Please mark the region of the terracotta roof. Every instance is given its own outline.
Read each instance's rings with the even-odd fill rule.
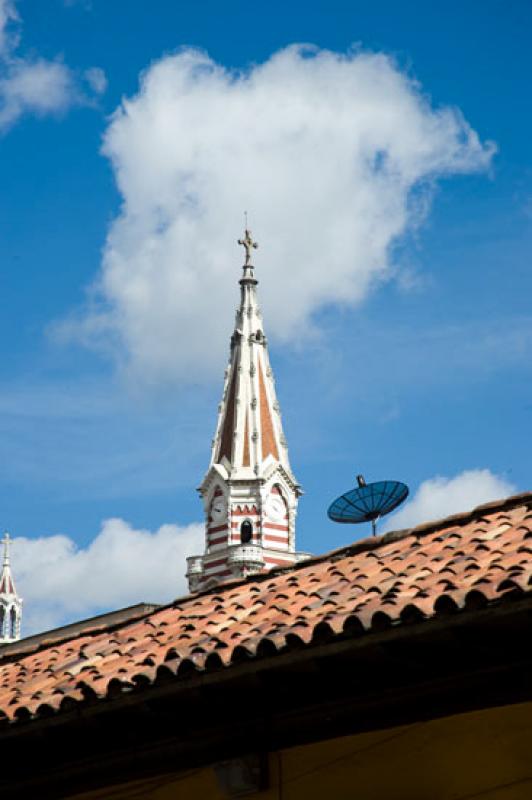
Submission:
[[[120,623],[143,617],[160,607],[160,604],[139,603],[134,605],[118,609],[91,617],[75,621],[54,629],[50,629],[33,634],[23,639],[5,644],[0,644],[0,663],[6,660],[6,656],[14,655],[19,656],[33,652],[40,647],[49,647],[53,644],[62,643],[77,636],[83,632],[88,632],[92,635],[98,632],[106,631]]]
[[[243,658],[262,659],[284,648],[311,646],[324,638],[353,636],[415,622],[430,624],[434,618],[460,610],[469,612],[532,592],[532,492],[497,502],[436,522],[366,540],[287,569],[278,569],[196,595],[187,596],[137,619],[76,635],[51,645],[36,644],[34,652],[24,652],[23,641],[17,654],[11,651],[0,659],[0,720],[7,724],[71,708],[74,703],[91,702],[155,683],[213,669],[229,668]]]

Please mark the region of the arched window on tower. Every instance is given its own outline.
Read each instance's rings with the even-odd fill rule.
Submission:
[[[10,638],[16,638],[17,634],[17,613],[15,607],[13,606],[10,613],[10,634],[9,632]]]
[[[4,638],[6,633],[5,629],[6,617],[5,612],[5,608],[3,604],[0,604],[0,639]]]
[[[242,522],[240,529],[240,536],[242,544],[247,544],[252,541],[253,531],[253,527],[251,522],[248,518]]]

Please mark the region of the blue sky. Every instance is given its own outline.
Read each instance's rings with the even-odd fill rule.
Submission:
[[[228,247],[209,275],[227,288],[218,326],[211,327],[210,312],[200,300],[185,310],[199,321],[188,339],[188,318],[160,331],[177,334],[152,374],[146,364],[151,355],[131,356],[141,333],[108,328],[111,295],[95,298],[89,289],[102,274],[102,257],[126,256],[136,248],[123,202],[141,218],[150,211],[136,184],[149,182],[149,165],[142,167],[143,145],[124,111],[117,123],[116,110],[124,98],[130,98],[141,122],[150,125],[149,87],[139,91],[140,74],[153,75],[152,65],[188,48],[200,48],[221,68],[249,71],[293,43],[309,43],[338,54],[383,54],[425,110],[451,109],[477,133],[480,143],[464,169],[450,155],[443,166],[427,168],[408,190],[408,219],[389,240],[385,275],[377,264],[355,300],[346,288],[346,302],[341,302],[342,262],[365,263],[356,238],[335,252],[339,290],[333,298],[322,281],[297,318],[292,298],[317,270],[302,263],[314,235],[326,275],[328,256],[350,221],[327,211],[308,222],[305,207],[291,197],[276,247],[274,217],[266,219],[270,186],[253,186],[253,168],[243,172],[239,196],[248,199],[253,231],[261,246],[258,268],[273,363],[293,468],[305,490],[298,518],[299,548],[322,552],[362,535],[363,531],[330,524],[325,517],[328,503],[362,471],[368,479],[397,478],[408,482],[414,494],[423,483],[478,471],[484,492],[531,488],[528,438],[532,419],[532,333],[530,247],[532,242],[531,63],[529,40],[532,10],[527,2],[300,2],[185,2],[20,0],[5,29],[14,36],[4,52],[3,80],[40,59],[68,70],[64,94],[45,107],[28,97],[3,127],[0,101],[0,359],[1,524],[19,538],[68,537],[68,554],[91,547],[105,519],[119,517],[134,531],[193,525],[202,519],[196,489],[206,469],[238,287],[240,213],[226,213],[223,234],[199,220],[194,230],[206,249]],[[191,373],[183,356],[203,327],[217,346],[194,344],[196,358],[209,366]],[[22,571],[23,591],[31,599],[40,561],[34,556]],[[473,506],[477,497],[468,481],[448,505]],[[281,252],[290,253],[285,283],[268,260]],[[185,113],[169,131],[180,148],[187,136]],[[69,616],[65,604],[38,622],[45,625]],[[132,599],[136,587],[129,585],[123,596],[108,595],[108,606]],[[151,599],[152,584],[141,584],[137,599]],[[99,605],[90,599],[75,608],[78,615]],[[329,245],[326,228],[340,220]],[[163,228],[175,210],[168,199]],[[330,206],[346,206],[331,193]],[[257,176],[263,153],[256,149]],[[170,303],[169,314],[185,313]],[[219,290],[210,282],[206,295]]]

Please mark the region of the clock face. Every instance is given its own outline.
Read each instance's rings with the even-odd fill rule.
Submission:
[[[284,520],[286,513],[286,508],[283,499],[278,495],[270,495],[266,501],[265,508],[267,516],[271,519],[277,522]]]
[[[224,517],[226,513],[227,508],[225,499],[221,496],[215,498],[211,506],[211,517],[213,521],[217,522],[221,521]]]

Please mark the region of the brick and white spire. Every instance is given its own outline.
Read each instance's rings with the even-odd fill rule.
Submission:
[[[232,337],[229,362],[227,367],[209,468],[199,490],[204,504],[206,533],[205,554],[188,559],[187,577],[191,591],[209,587],[222,580],[241,577],[280,565],[291,565],[307,555],[295,551],[295,522],[298,500],[301,490],[291,470],[281,419],[256,290],[257,284],[251,259],[252,250],[258,246],[252,239],[250,231],[246,229],[244,239],[238,240],[247,252],[240,283],[241,296]]]
[[[22,611],[22,599],[18,596],[11,571],[10,562],[10,535],[6,533],[2,541],[4,549],[2,571],[0,575],[0,645],[9,643],[20,639],[20,635]]]

